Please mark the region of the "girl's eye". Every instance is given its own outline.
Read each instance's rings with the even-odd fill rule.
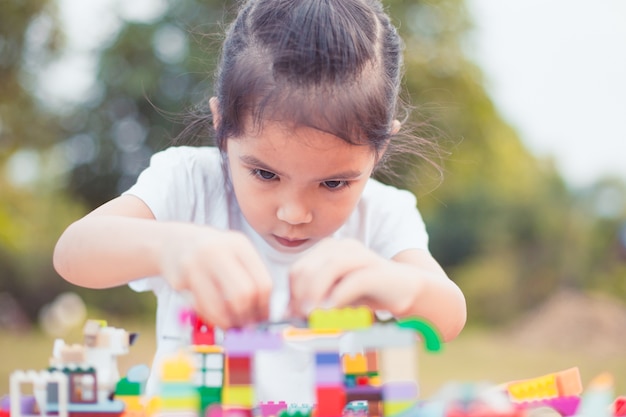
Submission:
[[[263,180],[271,180],[276,178],[276,174],[272,173],[272,172],[260,169],[254,169],[252,171],[254,175]]]
[[[348,182],[346,181],[334,180],[330,180],[328,181],[324,181],[323,184],[325,187],[331,190],[337,190],[342,188],[348,186]]]

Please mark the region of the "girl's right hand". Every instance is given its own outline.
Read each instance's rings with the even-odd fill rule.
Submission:
[[[207,227],[189,224],[179,224],[181,235],[168,241],[164,248],[161,260],[161,270],[163,276],[175,290],[190,293],[193,306],[202,319],[224,329],[242,326],[268,320],[269,314],[269,303],[272,287],[272,281],[266,267],[250,241],[242,233],[230,231],[220,231]]]
[[[58,273],[71,283],[90,288],[108,288],[123,285],[142,277],[163,276],[175,290],[185,291],[191,294],[193,304],[201,318],[219,327],[226,328],[267,320],[269,313],[269,302],[272,286],[272,281],[265,265],[249,240],[240,232],[222,231],[206,226],[190,223],[156,221],[151,209],[140,199],[131,195],[123,195],[106,203],[68,227],[56,244],[53,262]]]

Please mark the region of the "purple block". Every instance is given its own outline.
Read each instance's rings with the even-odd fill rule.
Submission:
[[[228,355],[237,354],[250,355],[260,350],[276,350],[283,347],[282,339],[280,334],[248,329],[231,329],[226,332],[223,345]]]
[[[418,390],[416,382],[403,381],[405,382],[388,382],[383,385],[383,396],[385,401],[399,401],[416,399],[418,396]]]
[[[0,398],[0,410],[5,411],[10,411],[10,396],[8,395],[4,395],[4,396]]]
[[[382,391],[382,387],[366,386],[356,386],[354,387],[349,387],[345,388],[346,398],[346,402],[357,401],[379,401],[383,400]]]
[[[581,398],[577,396],[568,396],[566,397],[562,397],[538,400],[534,401],[522,402],[521,404],[526,408],[537,408],[543,406],[547,406],[552,408],[560,414],[565,417],[570,416],[576,416],[578,408],[580,404]]]
[[[34,396],[30,395],[25,395],[20,397],[20,413],[23,415],[32,415],[36,414],[36,400]],[[10,411],[10,395],[6,395],[0,398],[0,410],[5,411]]]
[[[340,386],[344,384],[344,376],[340,365],[317,365],[315,371],[315,377],[316,385],[321,386],[329,386],[327,385],[336,386]]]

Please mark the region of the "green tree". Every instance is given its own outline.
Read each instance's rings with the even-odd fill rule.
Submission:
[[[415,191],[431,235],[431,250],[467,294],[471,320],[493,323],[502,322],[540,302],[561,285],[612,290],[619,287],[616,277],[623,272],[623,255],[618,246],[621,216],[606,218],[587,208],[604,186],[579,196],[568,188],[549,160],[539,160],[524,147],[515,131],[502,119],[484,89],[482,75],[462,48],[472,27],[462,0],[427,1],[389,0],[384,2],[406,43],[404,96],[414,108],[408,122],[420,135],[438,142],[439,150],[427,154],[443,166],[443,178],[435,167],[423,159],[396,160],[399,175],[384,180]],[[50,8],[42,1],[29,3],[29,8],[16,1],[2,4],[0,22],[11,38],[12,60],[0,62],[2,81],[0,99],[0,134],[3,165],[23,146],[46,150],[51,143],[59,143],[54,149],[67,150],[68,189],[81,203],[69,203],[48,181],[37,182],[28,189],[13,190],[0,207],[3,249],[9,259],[22,259],[3,263],[19,283],[23,274],[39,275],[29,269],[28,254],[37,253],[45,267],[60,226],[15,223],[13,215],[19,211],[23,219],[55,217],[57,225],[67,225],[72,219],[119,194],[134,182],[139,172],[146,167],[151,154],[170,145],[184,125],[184,111],[204,102],[212,94],[212,76],[221,44],[222,21],[232,18],[236,1],[188,0],[168,3],[168,9],[151,21],[123,20],[119,29],[99,52],[96,93],[82,104],[60,115],[42,106],[32,88],[33,68],[28,39],[37,39],[36,22],[54,22]],[[50,29],[52,43],[38,43],[40,60],[48,60],[58,45],[58,30]],[[25,242],[24,233],[44,233],[48,237],[15,248],[15,242]],[[112,298],[93,293],[83,292],[97,305],[106,305]],[[119,291],[118,306],[133,306],[126,293]],[[58,185],[61,181],[57,176],[51,180]],[[1,41],[2,52],[9,43]],[[44,201],[46,209],[34,203]],[[14,21],[12,13],[23,17]],[[5,179],[1,186],[11,186]]]
[[[77,212],[75,206],[60,191],[59,185],[54,185],[46,174],[53,171],[53,159],[45,155],[58,138],[60,131],[54,117],[39,98],[36,91],[36,72],[56,56],[62,44],[54,3],[46,0],[6,1],[0,3],[0,173],[0,269],[0,292],[8,292],[19,299],[28,316],[34,319],[39,308],[51,294],[59,291],[60,282],[52,270],[50,257],[55,237]]]

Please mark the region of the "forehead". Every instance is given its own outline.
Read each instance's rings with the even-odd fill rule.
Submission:
[[[329,133],[303,126],[297,126],[276,122],[267,122],[257,129],[248,129],[244,134],[237,138],[228,140],[228,151],[231,156],[245,161],[258,160],[270,168],[283,174],[309,173],[317,177],[345,171],[357,171],[370,173],[373,168],[375,157],[375,152],[370,146],[351,144]]]

